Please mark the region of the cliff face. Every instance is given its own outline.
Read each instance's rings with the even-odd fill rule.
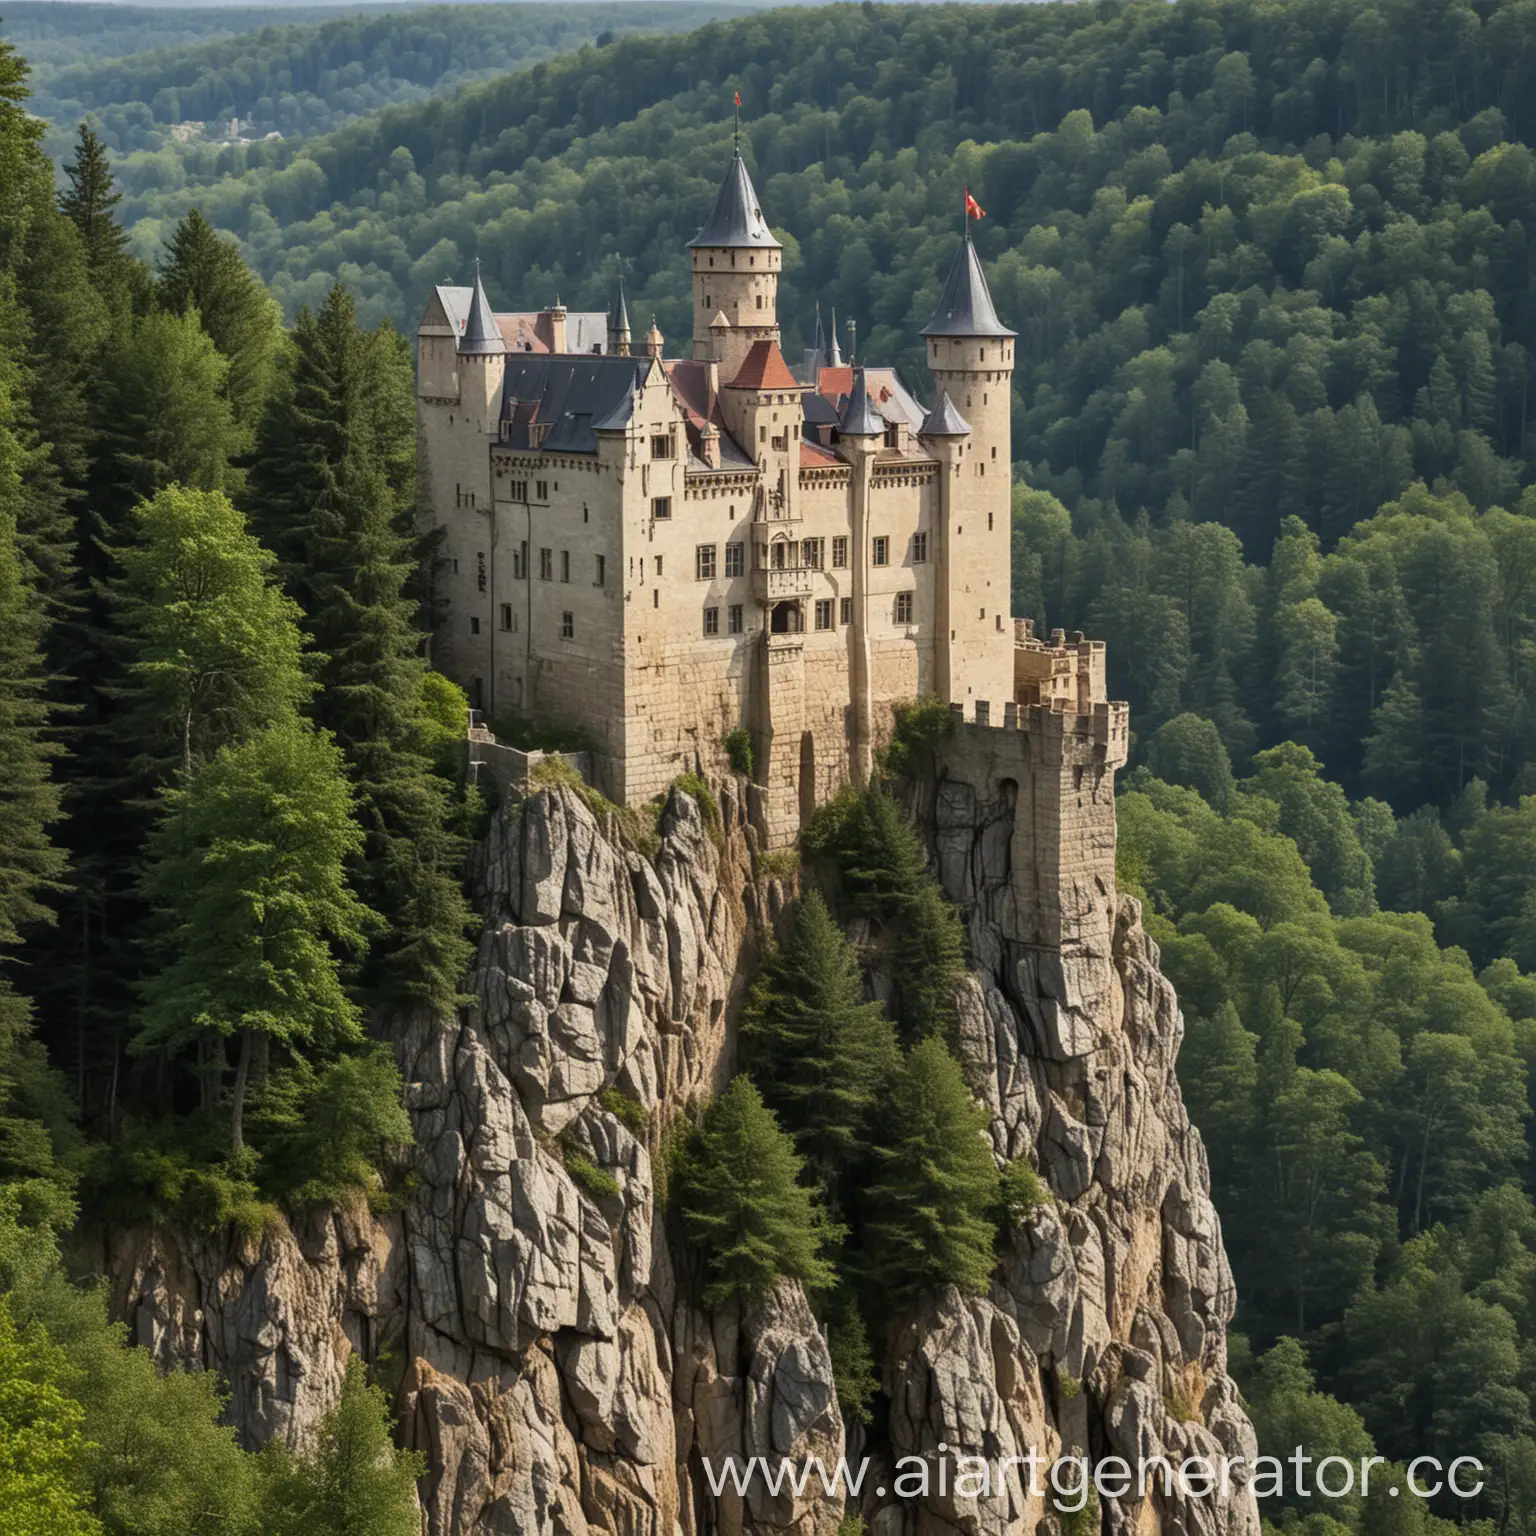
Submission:
[[[795,1285],[750,1309],[701,1307],[698,1262],[663,1226],[652,1160],[677,1113],[717,1091],[730,1068],[737,997],[783,901],[775,881],[757,878],[742,805],[725,794],[723,839],[710,838],[691,799],[674,793],[651,861],[609,836],[574,792],[547,790],[499,819],[478,860],[487,919],[472,984],[479,1003],[454,1020],[411,1018],[401,1028],[401,1059],[419,1146],[419,1182],[401,1213],[317,1212],[250,1243],[143,1230],[119,1235],[112,1268],[116,1307],[158,1357],[221,1371],[243,1436],[301,1441],[336,1394],[349,1352],[361,1349],[393,1383],[406,1436],[430,1457],[423,1499],[429,1533],[605,1533],[621,1536],[782,1531],[830,1536],[843,1511],[819,1489],[712,1493],[703,1467],[738,1456],[838,1458],[846,1448],[825,1338]],[[1134,903],[1099,888],[1100,914],[1066,964],[1020,950],[1007,896],[1014,883],[1000,823],[1014,812],[954,783],[919,811],[936,830],[943,879],[968,912],[977,967],[963,996],[963,1052],[1000,1156],[1032,1155],[1056,1198],[1019,1227],[987,1297],[945,1291],[894,1323],[883,1375],[890,1410],[849,1454],[871,1456],[862,1513],[880,1533],[1030,1533],[1046,1510],[1017,1483],[980,1497],[885,1498],[900,1457],[1060,1455],[1253,1454],[1252,1434],[1225,1369],[1225,1331],[1234,1300],[1200,1142],[1184,1114],[1173,1070],[1182,1022]],[[1105,1503],[1111,1527],[1257,1533],[1254,1502],[1240,1486],[1222,1497]],[[651,1113],[639,1136],[614,1111],[613,1087]]]

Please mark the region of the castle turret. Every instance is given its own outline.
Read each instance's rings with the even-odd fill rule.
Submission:
[[[499,419],[505,368],[506,347],[485,291],[477,260],[475,279],[469,309],[457,347],[458,380],[460,403],[482,433],[495,433]]]
[[[843,362],[838,337],[836,313],[834,306],[831,313],[831,326],[830,349],[828,357],[828,366],[835,368],[843,367]]]
[[[952,445],[935,454],[945,463],[938,546],[939,609],[948,622],[936,629],[936,690],[943,701],[964,706],[968,718],[977,700],[987,702],[994,717],[1014,698],[1010,600],[1011,394],[1015,334],[999,321],[968,229],[947,278],[937,310],[924,331],[935,388],[948,412],[935,408],[923,430],[937,448],[942,441]],[[969,428],[969,436],[940,430],[949,412]]]
[[[644,340],[644,352],[647,356],[660,359],[663,353],[664,335],[660,330],[654,314]]]
[[[629,356],[631,347],[631,332],[622,273],[619,278],[616,302],[609,316],[607,336],[607,349],[610,355]]]
[[[779,341],[776,302],[778,277],[782,264],[782,248],[764,220],[753,185],[739,150],[735,153],[705,225],[689,244],[693,281],[693,357],[718,361],[723,377],[734,377],[754,341]],[[723,332],[712,324],[721,313],[730,324]]]

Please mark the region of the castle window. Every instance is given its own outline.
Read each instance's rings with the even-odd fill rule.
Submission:
[[[760,294],[756,296],[756,308],[760,310],[763,308],[763,296]]]
[[[478,617],[471,617],[469,623],[470,631],[471,635],[478,635],[480,632],[480,621]]]
[[[515,628],[513,610],[511,603],[502,603],[500,607],[500,628],[504,631],[510,632]]]
[[[807,568],[822,569],[824,561],[824,540],[820,538],[813,538],[802,541],[802,565]]]
[[[513,578],[517,580],[525,580],[527,576],[528,546],[527,541],[522,541],[513,551]]]
[[[988,530],[993,532],[993,520],[994,514],[989,512],[988,517]]]
[[[548,486],[548,482],[539,479],[535,484],[536,499],[541,502],[547,502],[549,493]]]
[[[729,606],[727,611],[728,633],[733,634],[739,634],[743,632],[743,621],[744,617],[743,604],[734,604]]]
[[[926,562],[928,558],[928,535],[926,531],[919,531],[913,535],[912,544],[912,559],[914,563]]]
[[[486,557],[483,550],[477,553],[477,585],[479,591],[484,592],[487,587],[487,578]]]
[[[673,438],[669,435],[652,435],[651,440],[651,458],[657,460],[669,460],[675,456]]]
[[[833,629],[833,603],[831,599],[819,599],[815,601],[814,616],[814,626],[816,630],[823,631]]]
[[[715,606],[704,607],[703,614],[703,633],[707,636],[715,636],[719,634],[719,608]]]
[[[716,546],[712,544],[696,546],[696,580],[712,580],[716,577],[717,554]]]
[[[671,496],[662,496],[653,498],[651,504],[652,516],[654,520],[669,520],[671,516]]]
[[[895,603],[895,622],[900,625],[911,624],[913,620],[913,593],[909,591],[896,594]]]
[[[605,556],[599,553],[595,558],[595,570],[594,585],[602,588],[605,584]]]
[[[528,501],[528,481],[524,479],[515,479],[509,482],[509,494],[511,500],[524,502]]]
[[[837,569],[848,568],[848,536],[834,536],[832,543],[832,568]]]
[[[654,556],[655,575],[658,581],[659,581],[663,573],[663,557],[659,555]]]
[[[568,584],[570,580],[570,554],[568,550],[561,550],[561,581]]]
[[[845,596],[839,600],[839,613],[840,623],[846,627],[852,623],[853,609],[852,598]]]
[[[540,548],[540,579],[548,581],[553,580],[553,551],[549,548]]]
[[[740,541],[733,541],[725,544],[725,560],[724,573],[727,578],[741,577],[744,573],[744,543]]]
[[[996,460],[997,454],[997,450],[994,445],[991,449],[991,455],[990,455],[993,460]]]
[[[561,639],[574,639],[574,616],[572,612],[564,611],[561,618]]]
[[[889,562],[889,539],[885,536],[878,536],[873,539],[872,565],[876,567],[886,567]]]

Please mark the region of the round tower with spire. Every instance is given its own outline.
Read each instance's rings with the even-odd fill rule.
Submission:
[[[506,347],[484,288],[477,260],[474,285],[465,324],[457,345],[457,364],[460,405],[483,433],[494,433],[498,425],[505,368]]]
[[[987,702],[994,722],[1014,697],[1011,601],[1011,395],[1015,334],[999,322],[968,227],[933,316],[923,331],[938,405],[921,432],[945,470],[940,495],[935,641],[936,691],[945,702],[963,705],[969,719],[978,700]]]
[[[623,356],[630,355],[632,339],[622,272],[619,276],[616,301],[609,315],[607,333],[607,350],[610,355]]]
[[[732,378],[756,340],[780,340],[776,303],[783,251],[764,219],[752,181],[738,147],[704,226],[689,244],[693,290],[693,354],[696,359],[717,361],[723,381]],[[717,324],[722,315],[727,324]]]

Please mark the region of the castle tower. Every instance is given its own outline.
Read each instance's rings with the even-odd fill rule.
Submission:
[[[484,289],[477,260],[475,281],[468,314],[457,348],[459,402],[481,433],[492,434],[498,429],[505,368],[506,347]]]
[[[872,465],[884,439],[885,423],[869,402],[864,371],[858,368],[839,422],[839,443],[852,468],[851,563],[852,622],[849,635],[851,724],[850,735],[851,777],[860,788],[869,782],[873,759],[872,683],[870,657],[868,576],[871,542]]]
[[[690,244],[693,287],[693,354],[696,359],[717,361],[722,379],[735,377],[754,341],[780,341],[776,310],[777,285],[782,263],[782,247],[765,223],[749,174],[738,149],[733,158],[706,223]],[[722,327],[715,322],[722,315],[727,323]]]
[[[623,278],[620,273],[615,305],[610,313],[607,334],[607,349],[610,355],[629,356],[631,347],[631,334]]]
[[[945,625],[936,629],[936,692],[946,702],[963,705],[969,719],[978,700],[987,702],[993,721],[1014,698],[1010,568],[1011,394],[1015,334],[999,322],[968,229],[947,278],[937,310],[924,331],[935,389],[970,433],[933,432],[936,450],[945,442],[936,578]]]

